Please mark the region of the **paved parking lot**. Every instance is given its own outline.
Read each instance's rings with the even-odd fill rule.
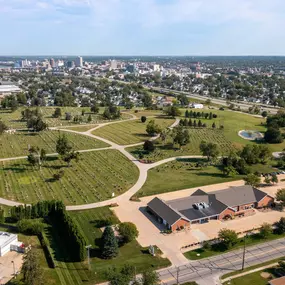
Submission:
[[[15,267],[15,271],[18,272],[19,272],[22,265],[23,254],[18,253],[13,251],[11,251],[4,255],[5,256],[0,257],[0,284],[6,284],[14,275],[14,269],[12,261],[14,261]]]
[[[196,243],[206,238],[211,239],[216,237],[220,229],[227,228],[240,232],[259,227],[263,222],[273,223],[280,219],[280,217],[285,216],[284,212],[273,211],[265,212],[256,211],[255,215],[224,222],[213,220],[205,224],[196,224],[192,225],[190,230],[185,230],[177,233],[167,234],[162,234],[161,231],[163,226],[152,220],[151,216],[144,211],[147,204],[154,196],[141,198],[141,202],[133,202],[127,201],[120,204],[119,207],[113,208],[118,217],[122,222],[127,221],[133,222],[137,225],[139,232],[138,242],[143,246],[156,245],[161,248],[161,249],[174,265],[179,266],[188,262],[188,261],[181,252],[181,247],[194,243]],[[197,188],[196,188],[158,195],[157,196],[166,200],[185,197],[191,195]],[[203,187],[200,188],[207,192],[214,191],[218,189],[224,189],[230,186],[239,186],[244,184],[243,180]],[[278,185],[270,187],[262,188],[262,190],[274,196],[277,189],[284,187],[285,189],[285,183],[281,181]],[[285,175],[281,175],[279,179],[284,178]]]

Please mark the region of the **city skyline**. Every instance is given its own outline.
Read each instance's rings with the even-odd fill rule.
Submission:
[[[148,0],[144,1],[132,0],[123,1],[119,0],[61,0],[16,0],[6,1],[0,0],[1,26],[5,28],[2,36],[4,40],[0,48],[0,55],[41,55],[124,56],[130,55],[147,56],[178,56],[243,55],[284,55],[283,48],[285,41],[280,35],[280,27],[284,26],[285,3],[280,0],[264,1],[251,0],[233,1],[218,0],[214,1],[204,0]]]

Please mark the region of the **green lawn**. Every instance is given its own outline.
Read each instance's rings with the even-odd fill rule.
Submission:
[[[165,143],[159,139],[155,141],[155,151],[151,153],[147,153],[143,151],[143,146],[139,146],[127,148],[127,152],[128,151],[138,158],[140,154],[144,154],[144,158],[148,159],[152,161],[158,161],[170,157],[180,156],[187,155],[197,155],[201,154],[199,147],[202,140],[209,142],[213,142],[217,144],[219,148],[221,154],[227,155],[230,151],[235,149],[231,142],[225,136],[223,130],[211,129],[212,128],[203,129],[199,129],[189,128],[190,142],[186,145],[181,147],[181,150],[176,145],[173,149],[172,143],[172,139],[169,137]]]
[[[104,151],[97,151],[80,154],[80,162],[72,162],[72,167],[67,167],[66,163],[55,157],[50,157],[40,170],[33,168],[24,160],[19,160],[10,162],[6,161],[0,163],[0,196],[7,199],[28,203],[32,203],[41,200],[46,200],[55,199],[62,200],[66,205],[77,204],[83,204],[101,201],[111,198],[112,194],[119,195],[123,193],[131,187],[138,179],[138,168],[117,150],[106,150]],[[64,177],[59,181],[53,181],[53,174],[60,169],[64,169]]]
[[[89,137],[78,134],[58,131],[45,131],[38,133],[29,132],[25,131],[21,131],[14,134],[4,134],[0,135],[0,158],[14,157],[27,155],[29,146],[37,146],[45,149],[47,153],[56,153],[56,142],[60,134],[64,134],[67,138],[72,146],[74,150],[78,150],[93,149],[99,148],[108,147],[109,145],[99,140]]]
[[[196,159],[178,159],[161,165],[149,170],[147,180],[139,192],[135,196],[139,197],[181,190],[184,189],[197,187],[243,179],[243,175],[237,175],[233,177],[225,177],[219,166],[207,166],[207,160],[202,158]],[[251,171],[256,171],[268,173],[275,169],[266,165],[258,164],[250,166]],[[198,162],[206,165],[202,167],[195,167],[197,162]]]
[[[173,161],[154,168],[148,171],[148,177],[146,182],[141,189],[137,194],[139,196],[146,196],[190,188],[207,185],[225,182],[242,179],[242,176],[230,177],[225,177],[219,168],[215,166],[208,166],[201,168],[193,168],[192,166],[200,161],[205,162],[207,161],[200,159],[184,159],[177,161]]]
[[[72,127],[67,126],[69,127],[63,127],[64,129],[71,130],[79,132],[85,132],[91,129],[96,127],[97,126],[99,125],[91,124],[90,126],[89,124],[87,125],[71,126]]]
[[[151,119],[149,118],[144,124],[139,120],[135,120],[127,122],[124,122],[113,124],[108,125],[92,132],[93,134],[104,138],[121,145],[125,145],[137,143],[142,142],[150,138],[146,132],[146,128],[147,124]],[[159,124],[163,129],[173,124],[175,120],[170,118],[164,117],[157,117],[153,118],[157,124]]]
[[[103,111],[104,113],[104,108],[100,108],[99,114],[94,114],[90,112],[90,108],[86,107],[61,107],[62,118],[53,118],[52,116],[54,112],[57,107],[38,107],[41,111],[44,120],[50,127],[70,125],[75,125],[74,121],[65,121],[65,113],[71,113],[72,117],[77,116],[75,115],[81,116],[83,110],[85,111],[85,115],[83,117],[83,123],[95,124],[107,121],[102,117]],[[8,110],[0,110],[0,117],[9,127],[18,129],[21,128],[26,128],[26,122],[21,120],[21,113],[26,107],[22,107],[13,112],[13,113]],[[126,114],[122,114],[122,119],[126,119],[131,117]],[[91,122],[86,121],[90,113],[92,120]]]
[[[139,108],[135,108],[134,110],[128,111],[125,113],[127,114],[129,113],[136,116],[136,117],[141,118],[141,116],[145,116],[147,117],[152,116],[156,116],[163,115],[163,111],[159,110],[146,110],[142,108],[141,109]],[[135,111],[137,110],[138,112]]]
[[[85,279],[89,280],[88,284],[92,284],[106,280],[105,272],[112,266],[121,267],[126,263],[130,264],[136,267],[137,273],[139,273],[147,268],[151,268],[155,269],[170,265],[169,260],[158,257],[152,257],[148,252],[148,250],[143,248],[135,241],[120,247],[119,252],[119,256],[111,260],[104,260],[100,258],[100,252],[99,248],[102,232],[99,227],[105,225],[106,219],[110,221],[114,224],[118,223],[119,221],[110,209],[106,207],[89,210],[70,212],[71,216],[82,230],[88,243],[92,245],[92,248],[90,252],[91,256],[91,263],[92,273],[85,277]],[[57,239],[57,244],[53,246],[54,253],[61,266],[56,270],[60,272],[67,285],[81,284],[84,279],[82,276],[82,270],[86,275],[86,262],[82,263],[66,263],[62,261],[63,257],[62,254],[64,254],[63,250],[64,244],[60,249],[60,244],[59,237],[56,237],[56,232],[49,236],[53,239]]]
[[[227,249],[221,244],[216,244],[212,245],[210,249],[199,248],[197,249],[186,252],[184,254],[185,257],[191,260],[196,260],[206,258],[224,253],[241,248],[244,246],[244,238],[239,238],[238,243],[233,246],[232,248],[228,249]],[[262,243],[281,238],[285,236],[285,234],[281,234],[281,235],[271,233],[267,238],[263,238],[258,234],[251,235],[246,238],[246,246],[256,245],[257,244]],[[196,255],[199,254],[199,256]]]

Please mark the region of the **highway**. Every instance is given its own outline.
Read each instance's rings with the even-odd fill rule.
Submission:
[[[224,274],[241,269],[242,265],[243,249],[242,247],[241,249],[232,251],[227,253],[195,261],[190,261],[188,263],[177,268],[173,267],[166,269],[159,270],[159,275],[160,279],[164,285],[170,285],[188,282],[191,281],[195,281],[200,285],[215,285],[220,284],[219,277]],[[248,267],[262,263],[285,256],[285,238],[284,238],[264,243],[246,248],[245,261],[245,267]]]

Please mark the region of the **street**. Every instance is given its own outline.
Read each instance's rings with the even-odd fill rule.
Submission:
[[[240,270],[242,266],[243,248],[227,253],[195,261],[190,261],[186,264],[178,267],[173,267],[159,271],[160,278],[163,284],[171,285],[191,281],[195,281],[202,285],[212,285],[220,284],[218,277],[222,276],[222,275],[233,271]],[[285,238],[284,238],[264,243],[246,248],[245,263],[245,267],[248,267],[262,263],[285,256]]]

